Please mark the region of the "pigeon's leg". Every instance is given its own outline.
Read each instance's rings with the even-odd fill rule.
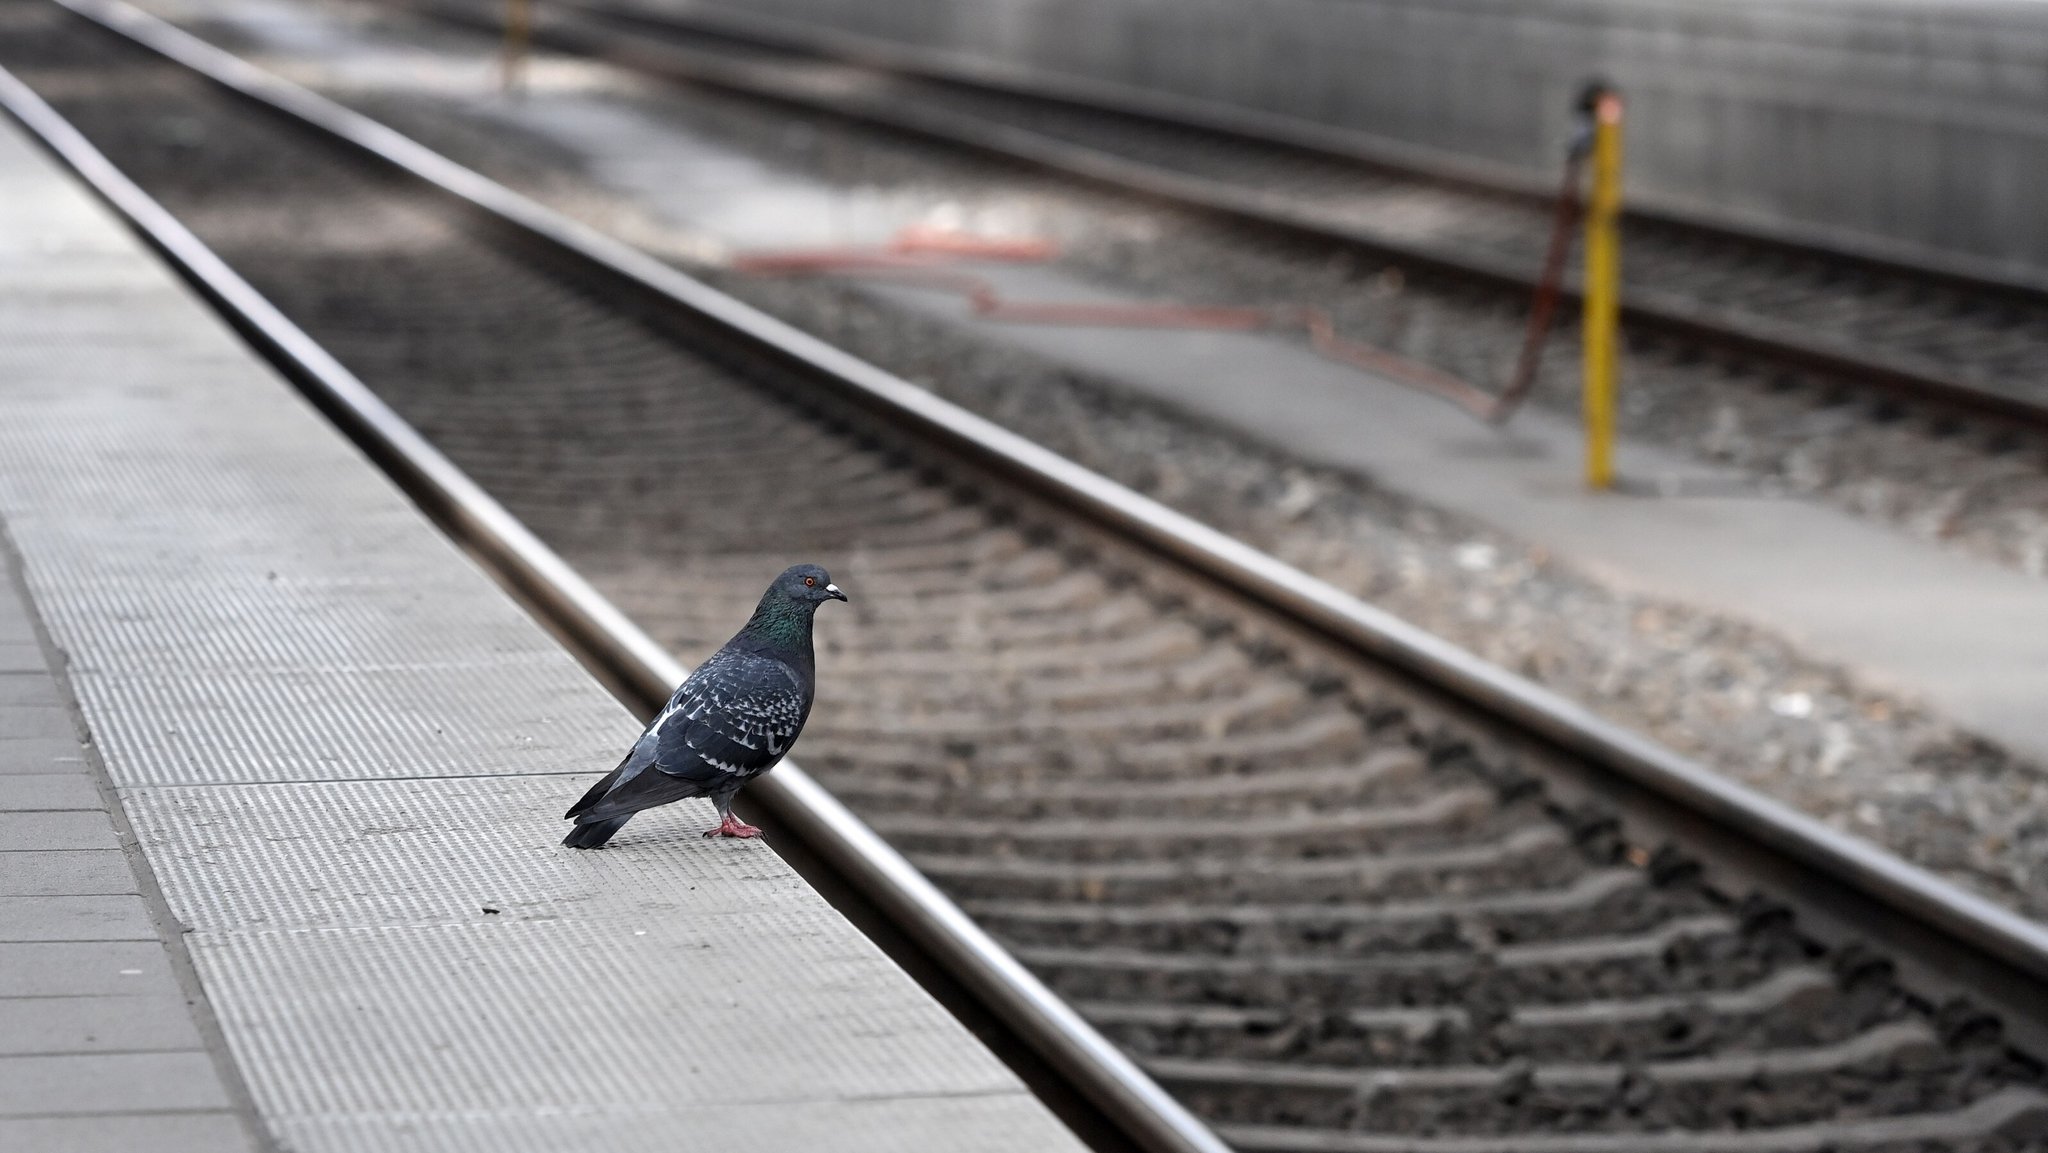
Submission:
[[[761,836],[761,829],[742,822],[731,813],[731,805],[737,789],[713,795],[713,799],[721,818],[720,825],[703,833],[704,838],[720,837],[753,838]]]
[[[762,830],[758,827],[749,825],[728,814],[719,826],[705,832],[702,837],[709,838],[719,837],[748,838],[760,837]]]

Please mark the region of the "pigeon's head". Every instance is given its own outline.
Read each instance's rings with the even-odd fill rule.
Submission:
[[[828,572],[820,566],[809,564],[800,564],[787,569],[775,581],[772,591],[792,601],[813,606],[828,600],[847,601],[847,597],[831,580]]]

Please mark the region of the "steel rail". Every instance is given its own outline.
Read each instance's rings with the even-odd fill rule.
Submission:
[[[973,119],[939,106],[887,107],[834,84],[808,89],[771,65],[745,61],[682,61],[598,25],[603,20],[690,31],[698,25],[677,15],[575,4],[547,9],[532,30],[537,41],[567,51],[592,55],[642,71],[867,122],[1027,163],[1099,184],[1370,252],[1378,257],[1500,289],[1527,291],[1538,282],[1534,272],[1482,254],[1454,252],[1334,225],[1285,196],[1108,155],[1034,130]],[[1898,396],[1930,399],[1962,409],[2034,426],[2048,426],[2048,408],[1932,366],[1871,357],[1853,343],[1818,338],[1802,327],[1756,316],[1732,320],[1679,295],[1637,285],[1621,301],[1624,321],[1641,330],[1728,348],[1831,375],[1852,376],[1859,386]],[[860,56],[827,55],[822,48],[780,47],[834,63],[912,78],[989,88],[1005,94],[1161,121],[1349,159],[1436,182],[1529,199],[1533,192],[1499,177],[1439,171],[1418,162],[1372,160],[1286,136],[1252,137],[1248,128],[1092,103],[1075,95],[1048,94],[885,64]],[[1680,220],[1656,218],[1701,232],[1808,251],[1988,292],[2039,298],[2041,289],[1973,278],[1953,272]],[[396,0],[409,11],[460,26],[489,31],[492,20],[460,0]],[[1583,298],[1577,278],[1566,276],[1560,292],[1569,301]],[[699,13],[712,35],[744,36]]]
[[[0,67],[0,105],[58,156],[227,317],[233,326],[277,364],[446,531],[632,693],[642,711],[660,705],[689,671],[392,409],[113,164],[21,80]],[[989,1008],[1145,1153],[1231,1153],[1225,1144],[1003,948],[902,856],[796,764],[787,760],[749,789],[749,795]],[[109,18],[133,18],[107,8]]]
[[[545,208],[369,119],[275,77],[117,0],[57,0],[61,4],[282,113],[315,125],[479,209],[741,339],[755,351],[928,441],[984,467],[1364,656],[1408,673],[1691,815],[1863,897],[1972,962],[1993,963],[2022,979],[2037,1002],[2048,981],[2048,928],[1983,899],[1859,838],[1851,837],[1284,563],[716,291],[646,253]],[[427,496],[437,504],[464,497],[447,515],[521,588],[646,686],[665,694],[682,668],[268,304],[28,91],[10,81],[0,97],[175,261],[199,274],[202,289],[267,322],[256,338],[275,332],[285,350],[322,373],[319,382],[369,434],[373,451],[404,451],[403,474],[434,483]],[[996,988],[1004,1014],[1046,1014],[1032,1029],[1059,1053],[1131,1074],[1094,1090],[1112,1101],[1170,1105],[1152,1118],[1163,1148],[1216,1148],[1212,1137],[974,926],[963,913],[808,777],[772,775],[761,799],[798,810],[798,824],[840,844],[856,874],[890,887],[892,906],[924,919],[917,929],[973,968],[975,981]],[[1165,1124],[1166,1117],[1186,1118],[1185,1129]]]

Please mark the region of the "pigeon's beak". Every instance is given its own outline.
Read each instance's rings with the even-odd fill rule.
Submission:
[[[848,597],[836,584],[828,583],[824,590],[827,595],[843,602],[848,601]]]

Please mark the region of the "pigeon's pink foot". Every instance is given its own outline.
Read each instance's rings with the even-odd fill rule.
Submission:
[[[759,837],[762,832],[760,828],[743,823],[731,815],[727,815],[719,826],[702,834],[706,839],[719,836],[745,839]]]

